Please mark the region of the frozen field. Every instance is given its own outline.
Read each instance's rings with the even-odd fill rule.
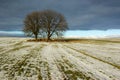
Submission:
[[[26,42],[26,39],[20,38],[0,38],[0,80],[120,80],[120,42],[110,41],[93,41],[87,40],[87,41],[67,42]]]

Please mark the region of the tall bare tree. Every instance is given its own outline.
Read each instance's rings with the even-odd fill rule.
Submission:
[[[24,22],[24,28],[23,29],[24,33],[28,36],[33,36],[33,34],[36,40],[37,40],[39,32],[40,24],[40,20],[39,22],[40,18],[40,13],[38,12],[33,12],[29,14],[28,14],[25,19]]]
[[[25,19],[24,24],[25,25],[23,30],[25,33],[26,34],[29,36],[33,36],[34,34],[35,38],[36,40],[39,34],[40,35],[43,37],[46,37],[48,41],[51,40],[51,37],[56,36],[61,36],[66,29],[68,29],[67,23],[63,15],[55,11],[51,10],[43,10],[45,11],[35,12],[34,12],[30,14],[29,13]]]
[[[45,10],[41,12],[41,21],[42,29],[45,33],[46,31],[47,40],[50,40],[52,36],[57,35],[58,36],[62,35],[63,32],[67,29],[68,29],[67,23],[63,15],[55,11],[51,10]]]

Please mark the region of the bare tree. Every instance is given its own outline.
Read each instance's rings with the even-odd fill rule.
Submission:
[[[29,13],[25,19],[24,24],[25,25],[23,31],[24,31],[26,35],[31,36],[33,36],[34,34],[35,38],[36,40],[38,36],[39,35],[43,37],[46,37],[48,41],[51,40],[51,37],[58,36],[62,36],[63,32],[67,29],[68,29],[67,23],[63,15],[57,12],[50,10],[43,10],[45,11],[35,12],[34,12],[30,14]]]
[[[33,36],[33,34],[36,40],[37,40],[39,32],[40,24],[40,20],[39,22],[40,18],[40,13],[38,12],[32,12],[32,13],[27,15],[24,22],[24,30],[23,28],[24,33],[28,36]]]
[[[42,30],[46,33],[47,39],[48,40],[50,40],[52,36],[56,35],[57,36],[63,35],[61,34],[67,29],[68,29],[67,23],[63,15],[57,12],[50,10],[45,10],[41,12],[41,20]]]

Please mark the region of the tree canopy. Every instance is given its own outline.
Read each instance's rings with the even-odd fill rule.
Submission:
[[[51,40],[51,36],[52,37],[58,36],[56,37],[61,36],[62,36],[65,30],[66,31],[68,29],[68,25],[66,21],[64,16],[61,14],[55,11],[51,10],[46,10],[42,11],[39,11],[33,12],[27,15],[24,21],[24,26],[23,30],[26,35],[29,36],[34,36],[36,40],[38,37],[38,35],[43,38],[47,38],[47,40]]]

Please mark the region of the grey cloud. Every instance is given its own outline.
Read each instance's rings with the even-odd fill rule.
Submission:
[[[120,7],[120,0],[91,0],[92,2],[92,4],[98,5],[109,6],[116,7]]]
[[[98,29],[102,30],[111,29],[120,29],[120,0],[0,0],[0,28],[1,32],[3,30],[7,31],[12,30],[22,30],[23,25],[23,21],[26,15],[31,12],[34,11],[38,10],[51,9],[55,10],[63,14],[66,18],[68,22],[70,30],[78,30],[82,29],[85,30]]]

